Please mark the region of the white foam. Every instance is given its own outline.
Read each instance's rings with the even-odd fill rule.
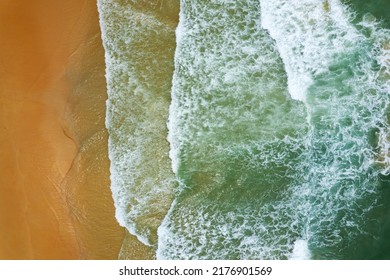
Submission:
[[[285,65],[285,69],[288,76],[288,86],[291,97],[301,101],[305,101],[307,90],[312,83],[313,77],[328,70],[328,67],[338,53],[347,51],[348,48],[354,47],[360,36],[352,26],[348,23],[349,16],[344,10],[343,6],[336,1],[328,1],[329,8],[324,7],[324,1],[314,0],[260,0],[261,8],[261,25],[270,32],[271,37],[275,39],[277,47]]]
[[[291,260],[308,260],[311,258],[311,254],[309,249],[308,247],[308,243],[307,241],[302,239],[299,239],[295,241],[293,251],[289,258]]]
[[[169,109],[169,116],[167,124],[168,130],[169,132],[167,136],[167,139],[170,144],[170,148],[169,155],[171,162],[171,166],[173,173],[177,174],[180,162],[180,155],[179,153],[181,144],[179,132],[176,128],[179,126],[180,117],[179,114],[179,104],[178,95],[172,94],[173,90],[171,88],[171,103]],[[176,46],[174,58],[174,63],[176,66],[180,64],[180,58],[178,57],[181,52],[181,42],[185,33],[185,29],[184,24],[185,20],[184,15],[182,9],[180,9],[179,16],[179,22],[175,32],[176,36]],[[178,82],[179,84],[177,71],[174,71],[172,79],[172,86],[173,88]]]

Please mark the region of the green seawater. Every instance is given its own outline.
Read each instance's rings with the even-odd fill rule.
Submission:
[[[383,26],[390,29],[390,2],[386,0],[373,0],[369,1],[359,0],[344,0],[342,2],[350,7],[352,11],[356,13],[357,16],[356,21],[357,22],[362,19],[364,15],[370,14],[378,20],[383,21]]]
[[[362,237],[356,240],[354,244],[358,244],[355,248],[351,248],[349,252],[346,252],[346,258],[361,259],[390,259],[390,222],[388,218],[390,214],[390,178],[388,174],[379,174],[377,183],[378,193],[375,203],[375,208],[371,211],[366,219],[366,227],[370,234],[369,238]],[[354,0],[343,1],[355,14],[355,19],[353,22],[358,28],[362,28],[358,24],[365,20],[377,22],[377,28],[388,30],[390,27],[390,2],[386,0],[370,1]],[[374,129],[368,136],[374,148],[377,140]],[[387,51],[388,50],[390,39],[388,32],[385,41]],[[389,114],[389,109],[387,109],[384,117],[387,121],[388,126]],[[366,33],[366,37],[372,35],[371,29]],[[390,94],[390,90],[388,86],[384,94]],[[390,76],[387,75],[384,79],[389,80]],[[373,64],[375,68],[379,69],[378,65]],[[367,204],[370,204],[370,200],[367,200]],[[389,62],[389,55],[387,59]]]
[[[379,157],[387,157],[387,128],[388,84],[386,80],[386,33],[365,16],[358,20],[338,1],[252,1],[224,1],[182,1],[176,52],[169,122],[169,137],[174,170],[180,183],[179,192],[171,209],[159,230],[159,245],[157,253],[158,258],[223,259],[360,259],[387,258],[387,251],[378,249],[387,239],[386,215],[388,211],[387,162]]]
[[[286,88],[286,75],[272,39],[259,25],[260,13],[258,1],[211,1],[207,6],[201,1],[182,1],[178,43],[175,58],[176,68],[173,83],[169,124],[171,148],[171,158],[175,159],[174,168],[180,183],[180,189],[174,205],[159,232],[159,256],[164,258],[247,259],[284,257],[292,249],[293,241],[299,237],[299,229],[291,225],[295,220],[293,208],[287,206],[290,188],[294,181],[303,144],[306,130],[305,109],[302,103],[291,99]]]
[[[390,259],[390,142],[389,119],[390,85],[390,34],[389,1],[289,0],[181,0],[179,24],[175,32],[178,1],[100,0],[100,13],[106,52],[108,90],[107,115],[112,187],[118,220],[143,242],[156,248],[156,256],[160,259]]]

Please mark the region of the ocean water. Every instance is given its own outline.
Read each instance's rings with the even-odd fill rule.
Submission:
[[[293,0],[185,0],[177,1],[141,1],[99,0],[98,4],[106,56],[106,73],[109,98],[107,102],[107,127],[110,135],[111,185],[119,222],[146,244],[154,247],[158,259],[390,259],[390,159],[389,155],[390,41],[389,2],[385,1]]]

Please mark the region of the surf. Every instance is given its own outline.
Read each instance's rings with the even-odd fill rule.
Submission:
[[[165,6],[154,1],[147,2],[139,1],[128,2],[117,0],[99,0],[98,5],[103,42],[105,49],[106,74],[108,98],[107,103],[106,126],[109,133],[109,151],[111,179],[111,188],[116,209],[116,217],[119,223],[146,245],[156,246],[157,240],[157,229],[169,208],[173,200],[176,187],[176,181],[171,169],[170,161],[168,156],[169,146],[166,140],[167,131],[166,124],[170,99],[171,78],[173,70],[173,61],[175,17],[162,12],[173,9],[168,2]]]
[[[177,42],[168,128],[168,137],[171,146],[170,155],[174,171],[179,182],[179,192],[168,214],[159,228],[157,258],[166,259],[237,259],[286,258],[293,247],[295,239],[299,233],[294,222],[294,211],[286,205],[289,194],[289,187],[293,180],[297,159],[301,152],[306,119],[303,105],[291,99],[287,91],[286,78],[281,61],[272,39],[260,26],[259,1],[212,1],[206,5],[199,1],[181,1],[180,21],[177,30]]]

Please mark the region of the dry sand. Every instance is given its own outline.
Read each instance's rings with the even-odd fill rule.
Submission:
[[[0,259],[117,259],[125,232],[117,223],[114,217],[114,208],[109,187],[109,163],[107,155],[107,133],[104,125],[105,113],[106,87],[104,76],[104,53],[102,48],[95,0],[37,0],[33,1],[13,0],[1,0],[0,5],[0,210]],[[149,258],[149,254],[132,257]],[[143,246],[134,241],[136,247]]]

